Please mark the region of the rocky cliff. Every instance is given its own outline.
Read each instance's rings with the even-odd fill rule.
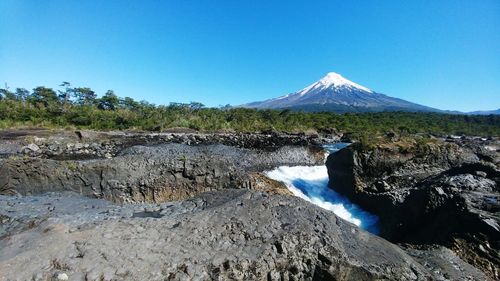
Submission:
[[[462,141],[446,142],[435,140],[425,141],[415,139],[378,144],[370,147],[359,144],[352,145],[329,156],[327,162],[331,188],[345,195],[363,208],[379,216],[381,225],[381,236],[393,242],[417,245],[440,244],[452,249],[463,258],[486,271],[494,278],[499,278],[500,250],[500,184],[500,171],[498,167],[498,143],[491,141]]]
[[[338,141],[340,137],[334,131],[320,135],[316,133],[306,134],[302,133],[290,134],[273,132],[265,133],[199,133],[186,129],[178,129],[173,132],[155,133],[123,132],[119,131],[103,132],[90,131],[44,130],[31,129],[33,130],[0,130],[0,159],[16,154],[32,157],[60,160],[77,160],[110,158],[118,154],[123,150],[137,145],[148,146],[171,143],[191,145],[209,145],[220,144],[234,147],[250,149],[272,150],[285,146],[311,146]]]
[[[184,144],[169,143],[152,146],[135,146],[124,149],[117,155],[109,159],[78,160],[59,160],[34,157],[9,157],[0,164],[0,194],[39,194],[50,191],[71,191],[86,195],[118,202],[162,202],[189,198],[201,192],[226,188],[247,188],[251,189],[270,188],[269,184],[262,185],[262,181],[273,182],[258,173],[263,170],[282,165],[311,165],[323,162],[324,154],[319,148],[303,146],[283,146],[272,151],[240,148],[221,145],[203,145],[189,146]],[[274,186],[286,193],[288,189],[275,181]]]
[[[467,235],[457,236],[462,246],[457,248],[468,252],[459,256],[445,247],[413,244],[402,248],[338,218],[333,213],[291,196],[284,184],[265,177],[261,172],[282,165],[317,165],[324,162],[324,151],[317,145],[327,140],[317,136],[296,135],[228,134],[194,134],[178,133],[155,136],[148,134],[128,135],[86,132],[27,136],[20,132],[14,132],[13,136],[0,141],[0,194],[0,210],[0,280],[312,280],[488,280],[487,276],[460,258],[478,254],[474,245],[488,253],[498,245],[478,235],[480,244],[470,242]],[[495,157],[471,147],[459,145],[442,151],[457,151],[456,157],[434,157],[440,172],[418,177],[417,183],[429,181],[429,185],[442,185],[440,174],[449,171],[448,179],[461,174],[463,169],[474,169],[470,186],[479,178],[494,190],[496,168],[485,162],[494,162]],[[371,177],[364,174],[365,162],[342,157],[328,165],[348,164],[341,179],[369,183]],[[471,261],[483,268],[497,261],[483,255]],[[390,162],[393,157],[389,154],[372,172],[375,176],[386,160],[390,167],[397,167],[399,162]],[[406,236],[387,231],[393,241],[403,241]],[[397,189],[396,182],[387,181],[388,191]],[[480,210],[484,209],[476,197],[470,197]],[[385,190],[375,188],[373,193],[385,194]],[[452,184],[464,185],[459,177]],[[366,151],[361,151],[359,159],[364,159]],[[373,190],[372,184],[366,184],[366,190]],[[476,172],[478,163],[484,166]],[[442,166],[446,158],[449,166]],[[425,198],[432,204],[433,197]],[[354,150],[350,156],[359,154]]]

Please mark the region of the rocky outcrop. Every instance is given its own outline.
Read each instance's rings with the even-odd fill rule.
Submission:
[[[60,276],[73,280],[362,280],[459,280],[487,280],[486,276],[448,252],[434,253],[433,262],[422,266],[419,261],[420,253],[413,253],[414,258],[397,246],[339,219],[332,213],[293,196],[271,195],[262,192],[229,189],[222,191],[205,193],[186,201],[155,204],[114,205],[106,201],[65,194],[18,198],[0,196],[0,216],[5,216],[0,226],[0,280],[51,280]]]
[[[382,236],[393,242],[417,244],[439,244],[449,247],[461,257],[487,272],[492,278],[500,278],[499,266],[500,262],[500,171],[495,161],[487,161],[498,158],[495,151],[483,150],[476,145],[452,142],[430,141],[426,143],[412,141],[403,143],[386,143],[371,147],[355,144],[328,156],[327,163],[331,188],[343,194],[363,208],[379,216]]]
[[[73,191],[84,195],[107,199],[116,202],[162,202],[189,198],[201,192],[229,188],[269,189],[269,180],[262,177],[258,172],[282,165],[311,165],[323,162],[324,154],[320,148],[301,146],[283,146],[272,151],[231,147],[223,145],[204,145],[190,146],[182,144],[169,143],[153,146],[135,146],[124,149],[116,156],[110,159],[76,160],[61,160],[26,157],[11,157],[0,163],[0,194],[20,194],[24,195],[39,194],[50,191]],[[277,194],[288,192],[284,185],[274,182]]]
[[[478,275],[471,273],[479,271],[471,265],[463,261],[461,258],[448,248],[442,246],[430,245],[431,246],[407,247],[402,248],[413,258],[420,263],[431,272],[435,273],[434,279],[439,280],[445,280],[482,279],[487,280],[488,278],[482,274]]]
[[[81,131],[40,131],[28,130],[0,131],[0,154],[0,158],[15,154],[32,157],[62,160],[77,160],[110,158],[118,154],[123,150],[133,146],[140,145],[147,146],[170,143],[193,145],[206,145],[221,144],[240,148],[270,150],[276,149],[283,146],[301,146],[318,145],[339,140],[338,135],[334,133],[314,134],[287,134],[274,132],[266,133],[200,133],[185,131],[180,131],[160,133],[109,132]]]

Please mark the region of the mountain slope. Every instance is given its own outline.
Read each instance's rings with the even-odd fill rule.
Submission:
[[[365,87],[351,81],[334,72],[330,72],[323,78],[303,89],[297,92],[268,100],[241,105],[244,107],[262,109],[275,109],[282,108],[301,109],[309,111],[324,111],[347,112],[374,111],[439,111],[439,110],[413,103],[400,99],[387,96],[383,94],[377,93]]]
[[[474,115],[500,115],[500,109],[495,110],[479,111],[467,112],[467,114]]]

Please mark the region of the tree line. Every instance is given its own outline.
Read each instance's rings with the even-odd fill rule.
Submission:
[[[28,126],[38,126],[50,128],[84,128],[98,130],[121,130],[130,129],[152,131],[159,131],[179,127],[205,131],[251,132],[264,131],[295,132],[315,131],[319,132],[337,130],[350,133],[355,135],[394,132],[401,134],[412,134],[416,133],[491,136],[500,136],[500,116],[496,115],[480,116],[428,113],[399,112],[359,113],[338,114],[330,112],[306,112],[286,110],[261,110],[223,106],[216,108],[207,108],[200,102],[182,103],[171,103],[167,105],[157,105],[144,101],[137,101],[130,97],[120,98],[111,89],[99,97],[90,87],[72,87],[70,83],[64,81],[57,90],[43,86],[36,87],[30,91],[23,88],[10,89],[6,87],[0,90],[0,128],[12,128]]]

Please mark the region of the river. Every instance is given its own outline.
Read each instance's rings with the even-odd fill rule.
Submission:
[[[329,180],[326,165],[320,165],[318,166],[281,166],[273,170],[266,172],[266,175],[271,178],[285,183],[289,190],[295,195],[318,206],[331,211],[339,217],[352,223],[372,233],[377,234],[379,230],[378,225],[378,217],[365,211],[355,204],[351,202],[346,198],[328,187]],[[332,153],[348,145],[344,143],[324,145],[327,154]]]

